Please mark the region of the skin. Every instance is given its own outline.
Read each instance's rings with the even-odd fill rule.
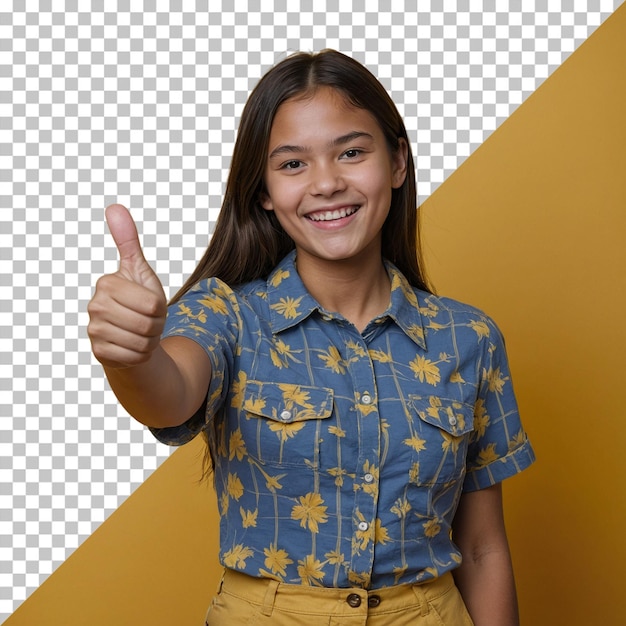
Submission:
[[[381,258],[381,229],[389,211],[392,189],[401,186],[406,175],[406,144],[401,139],[399,151],[392,153],[373,115],[346,102],[342,95],[328,88],[319,88],[311,97],[290,99],[278,109],[272,128],[265,174],[266,193],[260,198],[264,210],[272,211],[296,245],[298,271],[306,287],[324,308],[340,313],[360,330],[389,306],[390,283]],[[166,300],[161,283],[143,255],[134,222],[128,211],[119,204],[108,207],[105,216],[120,256],[119,271],[100,278],[88,308],[90,319],[88,330],[94,355],[102,364],[114,392],[127,411],[142,424],[158,428],[183,424],[203,403],[212,373],[209,359],[203,349],[193,341],[179,336],[160,340],[166,317]],[[454,538],[463,555],[463,564],[455,572],[455,579],[476,626],[518,626],[514,579],[503,520],[501,487],[497,486],[462,495],[454,525]]]
[[[462,566],[453,571],[454,578],[470,614],[476,626],[519,626],[517,599],[511,559],[504,524],[501,483],[491,487],[462,495],[453,525],[453,537],[463,556]]]
[[[376,120],[368,111],[352,106],[335,90],[326,87],[317,89],[312,96],[291,99],[279,107],[272,126],[265,176],[266,192],[262,198],[262,206],[273,213],[296,244],[298,272],[307,288],[325,309],[341,313],[361,330],[374,317],[384,311],[389,304],[390,286],[381,255],[381,229],[389,212],[392,189],[401,186],[406,176],[406,144],[401,140],[399,151],[392,153]]]

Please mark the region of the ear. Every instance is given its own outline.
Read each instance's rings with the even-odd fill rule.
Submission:
[[[400,137],[398,140],[398,149],[391,154],[392,162],[392,188],[396,189],[402,186],[405,180],[407,172],[408,144],[404,138]]]
[[[269,195],[265,191],[259,192],[259,202],[263,209],[267,211],[273,211],[274,209],[272,201]]]

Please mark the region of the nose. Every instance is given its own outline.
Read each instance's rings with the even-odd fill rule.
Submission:
[[[342,191],[346,189],[346,185],[340,164],[326,162],[319,163],[313,168],[311,174],[310,189],[311,195],[324,196],[331,196],[337,192]]]

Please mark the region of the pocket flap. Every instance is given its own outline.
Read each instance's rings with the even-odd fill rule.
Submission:
[[[437,427],[454,436],[461,436],[473,430],[473,426],[474,410],[473,406],[453,399],[443,398],[436,396],[425,396],[411,395],[410,400],[413,407],[422,421]]]
[[[243,409],[253,416],[264,417],[284,423],[290,423],[315,419],[323,419],[331,416],[333,405],[333,393],[332,389],[284,383],[266,382],[254,380],[248,380],[245,387]]]

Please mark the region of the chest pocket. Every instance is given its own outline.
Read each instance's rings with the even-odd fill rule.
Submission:
[[[243,407],[245,419],[240,420],[240,424],[248,452],[262,463],[277,464],[284,466],[306,466],[316,470],[319,466],[320,460],[320,446],[322,442],[322,422],[333,414],[333,393],[331,389],[285,383],[265,382],[254,380],[247,380],[244,394]]]
[[[447,484],[462,478],[465,474],[467,450],[470,434],[473,430],[474,409],[472,405],[455,400],[433,396],[410,395],[411,405],[419,419],[415,420],[416,432],[412,440],[414,459],[411,481],[421,485]]]

